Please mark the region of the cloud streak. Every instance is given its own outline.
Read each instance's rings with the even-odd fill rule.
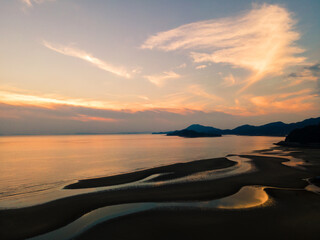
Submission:
[[[178,74],[173,71],[166,71],[161,74],[151,75],[143,76],[152,83],[158,86],[163,86],[166,81],[172,79],[177,79],[181,77],[182,76]]]
[[[129,78],[131,77],[130,73],[125,69],[121,67],[117,67],[103,61],[103,60],[99,59],[84,51],[79,49],[67,46],[57,45],[43,40],[42,44],[49,49],[64,55],[75,57],[83,60],[90,63],[96,67],[101,69],[105,71],[122,77]]]
[[[226,87],[228,87],[232,86],[236,84],[236,78],[233,76],[234,75],[230,73],[230,74],[224,77],[223,78],[224,81],[222,85]]]
[[[281,113],[291,114],[314,113],[319,111],[319,97],[310,90],[295,91],[288,93],[263,96],[244,95],[237,99],[236,105],[229,105],[217,96],[209,93],[198,85],[190,85],[186,92],[179,92],[165,96],[161,99],[154,100],[143,97],[138,101],[128,104],[119,102],[95,101],[86,99],[64,98],[52,95],[43,96],[25,93],[25,90],[17,92],[2,90],[0,92],[0,134],[49,134],[89,132],[93,133],[135,131],[162,131],[182,128],[195,122],[209,124],[216,121],[222,125],[233,122],[233,125],[240,125],[239,120],[244,117],[260,117],[265,122],[266,114],[276,114],[277,119]],[[207,111],[208,107],[212,110]]]
[[[40,4],[44,2],[54,1],[56,0],[22,0],[20,1],[28,7],[32,7],[34,3],[35,4]]]
[[[162,99],[152,100],[145,96],[135,96],[135,99],[130,98],[130,101],[116,100],[109,101],[103,100],[91,100],[80,98],[68,98],[55,95],[37,95],[30,93],[18,92],[17,90],[13,91],[3,90],[0,89],[0,103],[16,106],[26,107],[31,106],[49,109],[56,109],[62,106],[78,107],[94,109],[118,111],[129,112],[134,112],[150,110],[164,110],[168,112],[173,112],[182,114],[188,111],[188,109],[195,109],[199,110],[199,108],[194,108],[192,104],[185,102],[186,98],[185,97],[181,98],[176,96],[166,96]]]
[[[299,64],[305,61],[306,58],[295,56],[304,51],[293,43],[300,38],[300,34],[294,30],[295,21],[293,20],[292,15],[288,10],[278,5],[272,5],[264,4],[262,5],[255,5],[251,11],[236,17],[217,19],[190,23],[168,31],[158,33],[148,38],[141,46],[142,49],[157,49],[165,51],[186,50],[195,63],[204,63],[208,62],[219,63],[226,63],[232,66],[249,70],[252,74],[245,82],[242,91],[254,83],[262,79],[269,74],[277,75],[282,73],[286,66]]]
[[[194,68],[198,70],[200,69],[203,69],[207,67],[207,65],[199,65]]]
[[[319,98],[316,94],[312,89],[303,89],[303,90],[291,92],[274,94],[262,96],[244,95],[239,98],[236,107],[230,107],[230,111],[225,110],[225,112],[231,112],[235,113],[239,109],[239,115],[244,115],[248,116],[261,115],[276,113],[278,114],[284,112],[289,113],[310,112],[314,112],[319,111],[318,103]]]
[[[165,109],[139,111],[138,112],[107,110],[68,106],[58,106],[54,109],[43,108],[38,106],[19,106],[0,104],[0,114],[5,117],[0,118],[0,135],[11,134],[59,134],[90,133],[106,133],[160,131],[186,128],[188,123],[198,122],[200,118],[203,124],[209,124],[214,119],[223,119],[223,123],[235,121],[233,116],[215,112],[209,114],[199,111],[189,111],[186,113],[168,111]]]

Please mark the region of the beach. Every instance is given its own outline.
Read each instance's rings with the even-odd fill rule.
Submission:
[[[144,1],[15,0],[0,2],[0,63],[0,240],[184,240],[297,239],[320,240],[320,34],[320,1],[278,0],[261,1],[245,0],[205,0]]]
[[[84,180],[64,187],[67,188],[94,188],[129,183],[153,176],[145,181],[153,184],[136,185],[100,191],[63,198],[33,206],[14,209],[0,210],[0,239],[23,239],[47,233],[64,226],[74,221],[89,212],[102,207],[130,203],[153,202],[184,202],[207,201],[223,198],[237,193],[242,188],[246,186],[263,186],[269,198],[262,205],[230,209],[191,207],[161,207],[122,216],[96,225],[86,231],[76,235],[75,239],[103,239],[105,235],[112,239],[159,239],[177,236],[189,239],[195,238],[202,239],[208,234],[229,238],[236,236],[243,236],[265,238],[272,236],[286,236],[290,239],[300,239],[304,237],[316,240],[320,232],[317,221],[320,216],[320,197],[317,193],[304,190],[309,183],[305,179],[313,178],[320,175],[320,160],[319,149],[301,149],[290,152],[291,157],[298,157],[305,162],[301,166],[294,167],[285,165],[290,156],[275,156],[281,147],[275,147],[270,151],[266,150],[253,153],[249,155],[242,155],[238,157],[248,160],[252,166],[249,171],[220,178],[210,178],[218,171],[235,168],[239,163],[228,159],[228,155],[224,158],[200,160],[181,164],[175,164],[114,176]],[[188,178],[202,172],[207,173],[202,177]]]

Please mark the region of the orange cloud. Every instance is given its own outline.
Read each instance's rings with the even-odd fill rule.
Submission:
[[[288,113],[299,113],[311,111],[315,112],[319,111],[318,101],[319,103],[320,97],[310,89],[304,89],[297,92],[281,93],[263,96],[245,95],[240,96],[235,99],[234,103],[219,104],[215,106],[215,110],[223,112],[229,114],[241,116],[256,116],[269,114]]]
[[[71,119],[84,122],[93,121],[110,122],[116,122],[123,121],[119,119],[109,118],[100,117],[90,116],[81,114],[77,115],[79,116],[73,117]]]
[[[302,112],[319,110],[318,104],[319,100],[319,96],[309,89],[304,89],[297,92],[282,93],[265,96],[243,95],[237,97],[234,102],[228,101],[216,95],[209,93],[199,85],[194,84],[189,86],[183,91],[176,93],[162,96],[161,98],[153,99],[146,96],[137,96],[134,98],[130,97],[131,101],[105,101],[71,98],[64,98],[60,96],[48,95],[37,95],[18,92],[0,90],[0,103],[16,106],[31,106],[45,108],[55,110],[65,106],[80,107],[95,110],[109,110],[111,111],[131,113],[147,111],[162,111],[185,115],[189,114],[195,111],[199,111],[208,113],[217,111],[233,115],[248,116],[255,116],[263,114],[286,112]],[[116,121],[112,118],[94,117],[79,114],[71,117],[80,121],[100,121],[111,122]],[[6,118],[16,118],[16,115],[12,114]]]
[[[0,102],[8,104],[19,105],[29,105],[40,106],[49,108],[53,108],[56,105],[69,105],[87,107],[102,108],[107,106],[111,108],[112,104],[104,102],[94,101],[85,101],[82,99],[67,99],[59,97],[54,97],[38,96],[36,95],[19,93],[6,91],[0,91]]]
[[[284,68],[290,65],[295,65],[304,62],[305,58],[296,56],[296,54],[301,53],[302,49],[294,45],[294,42],[300,38],[300,34],[294,30],[294,21],[290,12],[286,9],[278,5],[272,5],[264,4],[260,6],[255,5],[252,10],[242,15],[235,17],[202,21],[184,25],[168,31],[158,33],[148,38],[140,48],[147,49],[160,49],[166,51],[171,51],[181,49],[188,50],[194,62],[199,63],[209,62],[218,63],[227,63],[233,66],[250,70],[253,74],[245,81],[245,85],[241,91],[244,90],[252,84],[260,80],[269,74],[273,74],[277,75],[282,73]]]
[[[229,75],[223,78],[224,81],[222,85],[228,87],[232,86],[236,84],[236,80],[234,76],[232,76],[234,75],[230,73]]]
[[[203,89],[200,85],[194,84],[195,85],[190,85],[188,88],[188,92],[194,95],[203,97],[204,98],[211,100],[215,102],[220,102],[224,100],[220,97],[213,94],[209,93]]]
[[[0,103],[19,106],[33,106],[45,108],[54,109],[64,105],[69,106],[82,107],[86,108],[108,110],[128,112],[135,112],[149,110],[161,110],[169,112],[185,114],[194,109],[199,110],[199,106],[195,103],[186,102],[189,97],[184,94],[184,96],[180,95],[168,95],[163,97],[165,98],[158,100],[151,100],[145,96],[136,96],[136,101],[129,102],[115,101],[103,101],[83,99],[71,98],[65,98],[60,96],[46,95],[37,95],[18,92],[17,89],[15,92],[11,91],[6,91],[0,90]]]
[[[276,97],[254,97],[250,99],[253,104],[258,108],[260,113],[281,112],[281,111],[292,112],[297,112],[315,110],[315,106],[314,103],[309,101],[309,100],[313,99],[314,96],[302,96],[294,98],[283,100],[275,98]]]
[[[318,109],[317,103],[319,100],[319,96],[315,94],[309,89],[305,89],[298,92],[276,94],[268,96],[250,96],[246,98],[252,105],[251,107],[253,111],[251,112],[256,112],[256,114],[278,113],[283,112],[295,112],[314,111]]]
[[[196,68],[197,70],[206,68],[208,66],[206,65],[200,65],[196,66]]]

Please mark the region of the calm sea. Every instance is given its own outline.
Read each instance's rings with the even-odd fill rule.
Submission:
[[[215,138],[196,138],[192,139],[176,137],[169,137],[161,135],[141,134],[137,135],[83,135],[61,136],[22,136],[0,137],[0,207],[8,206],[8,202],[21,200],[37,194],[45,194],[55,189],[60,189],[65,185],[80,179],[105,176],[179,162],[186,162],[201,159],[223,157],[230,153],[238,154],[271,147],[273,143],[281,140],[282,138],[274,137],[226,136]]]

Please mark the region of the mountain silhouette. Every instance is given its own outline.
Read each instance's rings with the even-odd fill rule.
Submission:
[[[306,127],[293,130],[286,138],[285,141],[288,142],[308,143],[320,143],[320,124],[316,125],[306,126]]]
[[[249,124],[239,126],[233,129],[221,129],[209,126],[205,126],[198,124],[193,124],[184,129],[180,130],[165,132],[157,132],[152,134],[167,134],[170,136],[174,131],[177,137],[180,131],[187,130],[194,131],[200,133],[212,134],[221,135],[235,135],[258,136],[285,136],[295,129],[305,127],[311,125],[316,125],[320,123],[320,117],[316,118],[310,118],[299,122],[287,124],[279,121],[270,123],[263,125],[258,126],[248,125]]]
[[[291,124],[286,124],[282,122],[274,122],[272,123],[271,123],[259,126],[245,125],[240,126],[230,131],[225,131],[225,134],[246,135],[255,136],[284,136],[289,132],[290,132],[291,127],[289,125]],[[296,128],[292,124],[292,129]]]
[[[186,128],[186,130],[190,130],[195,131],[201,133],[205,133],[216,134],[221,135],[221,131],[223,130],[220,129],[208,126],[203,126],[199,124],[193,124]]]
[[[276,145],[290,146],[299,147],[309,147],[320,148],[320,124],[316,125],[311,125],[301,128],[294,129],[293,131],[289,133],[285,140],[278,143]]]

